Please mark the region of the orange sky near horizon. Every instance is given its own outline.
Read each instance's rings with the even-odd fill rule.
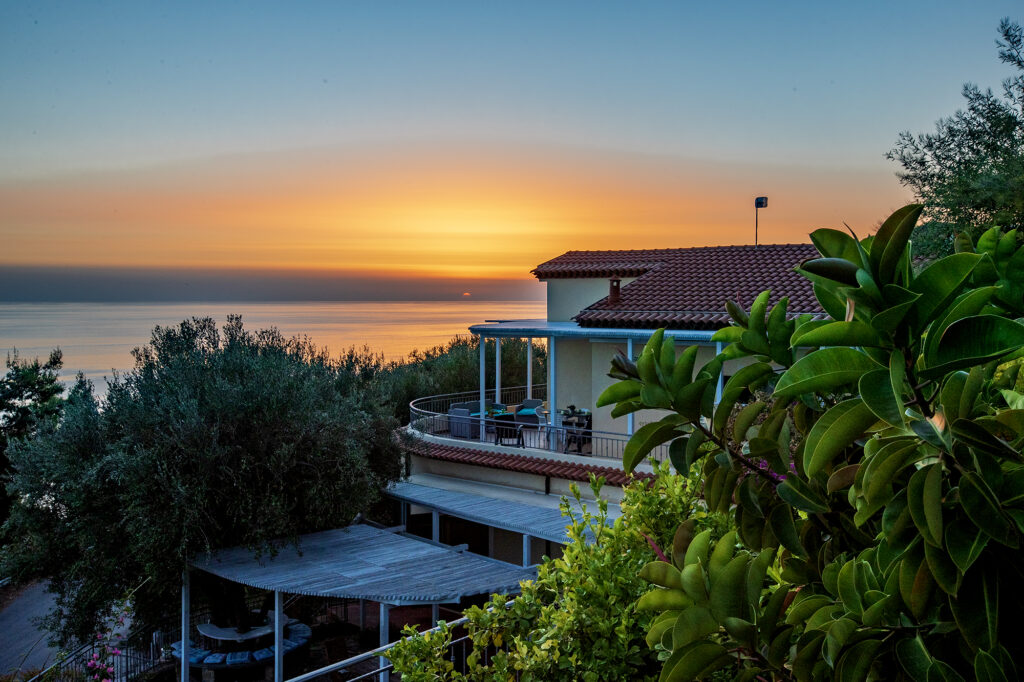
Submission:
[[[891,173],[867,170],[728,163],[580,148],[452,147],[338,148],[243,155],[148,167],[0,182],[0,223],[6,238],[0,265],[171,267],[318,271],[385,277],[525,279],[533,266],[568,250],[678,247],[753,242],[753,197],[767,194],[770,204],[760,212],[760,243],[805,242],[811,229],[849,225],[862,235],[870,233],[882,218],[911,198]]]

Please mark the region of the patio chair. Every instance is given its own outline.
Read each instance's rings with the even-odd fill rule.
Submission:
[[[452,437],[471,439],[475,439],[479,437],[479,423],[477,418],[471,416],[469,410],[464,408],[454,408],[449,410],[448,417],[449,432]]]
[[[535,413],[537,408],[541,407],[543,405],[543,401],[539,399],[524,399],[520,404],[517,410],[517,413],[521,412],[525,410],[531,410]],[[529,415],[529,412],[525,413]]]
[[[520,447],[525,447],[525,437],[524,432],[532,431],[538,433],[540,432],[543,423],[540,417],[536,413],[532,414],[524,413],[521,410],[514,415],[514,419],[517,425],[517,442]]]
[[[588,414],[584,415],[577,413],[566,422],[566,437],[564,453],[568,453],[572,445],[576,444],[576,450],[578,454],[583,454],[583,447],[591,444],[592,419],[592,415]]]
[[[510,414],[505,414],[501,415],[497,415],[494,419],[495,444],[502,445],[504,440],[513,439],[517,445],[521,445],[521,439],[516,421],[515,416]]]

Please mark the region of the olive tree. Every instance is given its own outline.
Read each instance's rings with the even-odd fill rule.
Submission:
[[[198,554],[227,546],[247,545],[256,553],[270,553],[303,533],[345,525],[377,499],[381,488],[399,475],[399,452],[392,433],[397,423],[384,403],[386,399],[352,362],[335,362],[305,339],[284,339],[276,330],[246,331],[239,317],[230,317],[221,334],[211,318],[188,320],[175,327],[156,328],[148,345],[134,350],[135,368],[113,380],[105,400],[99,402],[83,379],[71,392],[62,421],[42,429],[35,438],[14,445],[10,455],[14,473],[8,489],[17,502],[4,529],[9,541],[2,564],[18,578],[49,577],[58,600],[49,624],[64,642],[86,635],[119,597],[145,582],[133,597],[136,617],[153,624],[175,607],[182,569]]]

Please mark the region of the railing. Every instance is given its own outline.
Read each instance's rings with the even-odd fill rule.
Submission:
[[[28,682],[55,682],[59,681],[84,682],[93,680],[96,670],[88,667],[88,662],[93,659],[93,654],[100,653],[100,643],[88,641],[34,677]],[[120,654],[109,658],[104,664],[115,669],[112,673],[106,672],[100,677],[120,682],[130,680],[165,662],[161,658],[159,652],[143,652],[130,645],[124,645]]]
[[[533,450],[583,455],[610,460],[621,461],[630,435],[556,424],[523,425],[489,417],[469,416],[452,416],[447,413],[453,404],[479,401],[479,391],[432,396],[413,400],[410,404],[410,428],[419,433],[463,440],[469,446],[476,442],[487,442],[497,444],[512,444]],[[501,404],[519,404],[526,396],[526,387],[502,388]],[[660,462],[668,458],[668,448],[666,444],[652,450],[651,457]],[[543,400],[546,396],[546,386],[535,385],[531,397]],[[485,392],[485,401],[493,404],[495,393],[493,388]],[[484,439],[480,438],[481,421],[484,429]]]
[[[399,643],[392,642],[378,648],[291,678],[285,682],[309,682],[325,675],[336,675],[348,673],[355,676],[346,676],[342,678],[347,682],[375,679],[379,682],[387,682],[395,666],[384,658],[383,654]],[[464,674],[468,672],[467,659],[468,653],[467,648],[472,646],[468,632],[449,643],[446,656],[453,666],[453,670]],[[463,627],[470,621],[466,616],[446,624],[449,629]],[[490,651],[485,651],[482,660],[484,666],[488,664]],[[438,626],[419,634],[438,632],[442,626]],[[505,605],[507,609],[514,601],[509,600]],[[515,680],[519,681],[519,676],[516,672]]]

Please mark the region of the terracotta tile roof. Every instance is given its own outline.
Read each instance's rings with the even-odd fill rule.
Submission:
[[[538,266],[533,272],[539,279],[594,277],[638,277],[634,281],[622,287],[618,301],[612,304],[606,297],[589,306],[574,318],[583,327],[635,327],[644,328],[662,326],[679,329],[716,329],[729,324],[724,302],[730,298],[746,309],[762,290],[772,289],[772,305],[783,296],[789,296],[789,313],[823,313],[813,294],[811,283],[793,270],[799,263],[819,255],[812,244],[778,244],[751,246],[725,246],[633,251],[571,251]]]
[[[423,457],[497,469],[584,482],[589,481],[590,473],[604,477],[609,485],[625,486],[631,478],[621,468],[565,462],[524,455],[513,455],[467,447],[439,444],[415,438],[403,440],[403,445],[407,451]],[[653,479],[652,473],[635,472],[632,478]]]

